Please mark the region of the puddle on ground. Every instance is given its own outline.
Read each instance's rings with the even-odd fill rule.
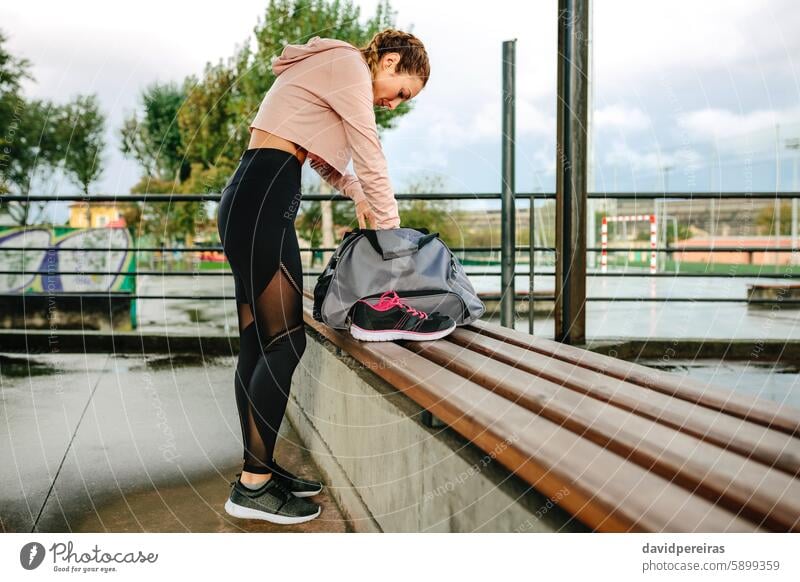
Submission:
[[[58,368],[26,356],[14,356],[0,355],[0,375],[10,378],[21,378],[37,376],[55,375],[63,371]]]
[[[200,308],[182,308],[192,323],[204,323],[212,321],[212,318]]]
[[[738,361],[732,361],[728,362],[724,361],[715,362],[699,361],[689,364],[683,364],[675,363],[665,364],[659,360],[641,359],[636,361],[636,363],[652,368],[664,371],[673,372],[689,372],[697,370],[718,370],[723,369],[731,371],[738,371],[742,373],[765,374],[800,374],[800,365],[793,363],[778,363],[772,362],[758,363]]]
[[[665,362],[658,360],[647,360],[643,359],[636,362],[646,366],[707,382],[714,386],[757,397],[800,408],[800,375],[797,362],[787,361],[779,363],[771,362],[698,360],[694,361],[675,361]]]
[[[214,356],[191,353],[176,353],[176,354],[152,356],[136,356],[136,359],[140,362],[136,365],[130,366],[129,370],[168,370],[176,368],[188,367],[230,365],[229,357],[219,356]]]

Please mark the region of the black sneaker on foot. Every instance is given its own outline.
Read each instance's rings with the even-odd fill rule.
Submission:
[[[296,476],[281,466],[273,459],[272,463],[273,473],[273,478],[277,477],[284,480],[287,487],[295,497],[309,497],[317,494],[322,491],[322,483],[312,480],[301,478]]]
[[[430,314],[413,308],[402,302],[396,292],[391,290],[382,294],[378,303],[373,305],[362,299],[355,303],[350,313],[350,332],[353,337],[363,341],[380,341],[403,340],[426,341],[439,339],[451,333],[456,327],[456,323],[451,317],[435,312]]]
[[[229,497],[224,506],[227,513],[234,517],[248,519],[258,519],[278,524],[286,525],[297,524],[312,520],[321,514],[321,507],[309,500],[298,498],[289,490],[282,478],[276,478],[273,473],[273,477],[260,487],[254,490],[249,489],[241,483],[239,479],[235,481]]]

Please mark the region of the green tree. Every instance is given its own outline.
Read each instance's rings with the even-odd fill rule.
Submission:
[[[178,121],[181,137],[181,154],[192,167],[196,165],[204,169],[212,168],[221,161],[237,160],[247,145],[233,139],[233,128],[241,121],[229,111],[228,105],[231,98],[231,87],[235,78],[235,72],[229,67],[221,62],[215,65],[207,64],[202,79],[191,76],[184,81],[183,88],[186,98],[178,114]]]
[[[133,203],[119,203],[118,207],[121,215],[124,219],[129,229],[131,229],[133,234],[136,234],[136,229],[141,222],[141,208],[139,204]]]
[[[21,108],[14,119],[14,139],[4,146],[8,156],[5,166],[4,178],[6,191],[25,196],[29,195],[36,179],[44,181],[53,174],[58,158],[60,148],[54,125],[50,119],[57,108],[47,101],[37,100],[26,101],[20,97]],[[38,222],[48,202],[15,202],[4,204],[4,209],[16,224],[23,225]]]
[[[775,205],[771,204],[761,208],[756,218],[756,224],[760,233],[766,235],[771,235],[775,233],[775,222],[778,218],[775,211]],[[791,235],[791,221],[792,213],[790,201],[783,201],[779,203],[780,205],[780,222],[779,231],[781,235]]]
[[[189,164],[184,160],[180,129],[178,123],[178,113],[185,99],[184,91],[175,83],[160,84],[154,83],[145,88],[140,97],[143,107],[143,113],[141,121],[135,112],[125,120],[120,132],[121,138],[120,148],[123,154],[136,160],[145,172],[145,176],[161,179],[171,179],[179,180],[188,176]]]
[[[65,172],[82,190],[88,197],[90,185],[102,174],[103,168],[102,152],[105,146],[104,130],[106,118],[100,110],[96,95],[79,95],[76,99],[59,108],[56,119],[57,142],[63,150],[62,167]]]
[[[8,39],[6,35],[0,29],[0,129],[0,171],[0,189],[5,186],[5,173],[11,154],[8,147],[14,143],[15,131],[19,116],[24,109],[25,104],[21,94],[21,80],[26,79],[34,80],[29,71],[31,64],[28,60],[14,57],[4,46]]]
[[[144,202],[137,205],[138,212],[131,211],[131,215],[137,222],[127,222],[134,229],[135,237],[140,238],[145,236],[151,239],[156,246],[162,245],[166,246],[186,240],[190,236],[195,236],[198,224],[204,220],[203,213],[204,204],[200,202],[180,202],[180,196],[181,192],[175,189],[181,185],[172,180],[161,180],[154,178],[144,178],[131,189],[131,194],[175,194],[173,201],[167,202]]]
[[[452,246],[463,242],[463,237],[454,218],[454,206],[452,200],[433,201],[429,200],[401,200],[398,204],[402,227],[425,228],[432,232],[439,232],[441,237],[447,244]],[[445,182],[440,175],[422,175],[406,184],[405,192],[409,194],[424,194],[445,192]]]
[[[0,194],[9,193],[26,196],[30,194],[31,187],[37,177],[44,179],[53,172],[53,167],[57,160],[58,148],[50,118],[54,109],[49,102],[42,100],[26,100],[21,91],[21,81],[25,79],[34,80],[29,71],[30,61],[13,57],[3,46],[7,38],[0,30],[0,129]],[[7,213],[16,224],[23,225],[39,220],[47,203],[13,202],[0,199],[0,211]]]
[[[320,247],[322,240],[322,217],[320,201],[304,202],[295,222],[296,231],[300,237],[310,242],[312,247]],[[337,202],[333,204],[333,215],[334,231],[338,231],[343,228],[352,229],[358,226],[355,215],[354,204],[346,202]]]
[[[675,224],[671,221],[667,223],[667,245],[672,244],[679,240],[683,240],[691,238],[691,230],[688,225],[680,224],[677,225],[677,234]]]
[[[165,84],[154,83],[147,87],[141,96],[143,113],[140,120],[136,112],[126,119],[121,130],[121,151],[138,162],[144,173],[139,182],[131,189],[131,193],[163,193],[170,194],[219,192],[235,166],[231,163],[207,167],[196,155],[193,164],[185,158],[189,148],[184,146],[179,120],[181,108],[185,106],[187,99],[183,89],[173,83]],[[139,219],[135,230],[140,235],[150,235],[157,244],[171,244],[196,234],[197,221],[202,219],[204,202],[176,202],[146,204],[139,207]],[[193,94],[191,106],[195,106],[209,95],[208,87]]]
[[[216,164],[209,168],[204,168],[198,163],[192,164],[192,169],[189,178],[178,186],[179,192],[186,193],[212,194],[221,192],[231,175],[235,169],[235,162],[223,156]],[[184,238],[196,235],[198,227],[202,225],[206,220],[208,205],[213,203],[205,202],[179,202],[175,204],[176,214],[176,219],[182,226],[182,231]]]

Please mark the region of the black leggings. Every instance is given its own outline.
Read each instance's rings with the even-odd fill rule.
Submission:
[[[240,334],[240,349],[235,375],[235,391],[244,447],[244,471],[264,474],[272,472],[275,445],[288,400],[292,375],[306,347],[302,310],[303,280],[299,249],[294,224],[301,196],[301,162],[292,154],[275,148],[257,148],[246,151],[233,175],[223,190],[217,216],[218,230],[224,251],[233,272]]]

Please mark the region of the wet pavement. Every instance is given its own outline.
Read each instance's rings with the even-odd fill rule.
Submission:
[[[638,359],[637,363],[695,379],[734,391],[774,401],[779,404],[787,404],[800,408],[800,371],[795,364],[739,362],[734,362],[698,359],[693,361],[683,360],[674,360],[666,364],[662,361],[650,359]]]
[[[236,475],[241,469],[241,435],[233,388],[234,357],[203,358],[189,354],[149,356],[132,355],[62,354],[31,355],[0,353],[0,467],[0,532],[163,532],[290,531],[347,532],[351,528],[326,490],[312,499],[324,507],[319,518],[296,526],[279,526],[256,520],[242,520],[228,516],[222,509]],[[321,479],[318,470],[287,420],[283,422],[275,457],[282,465],[303,477]]]

